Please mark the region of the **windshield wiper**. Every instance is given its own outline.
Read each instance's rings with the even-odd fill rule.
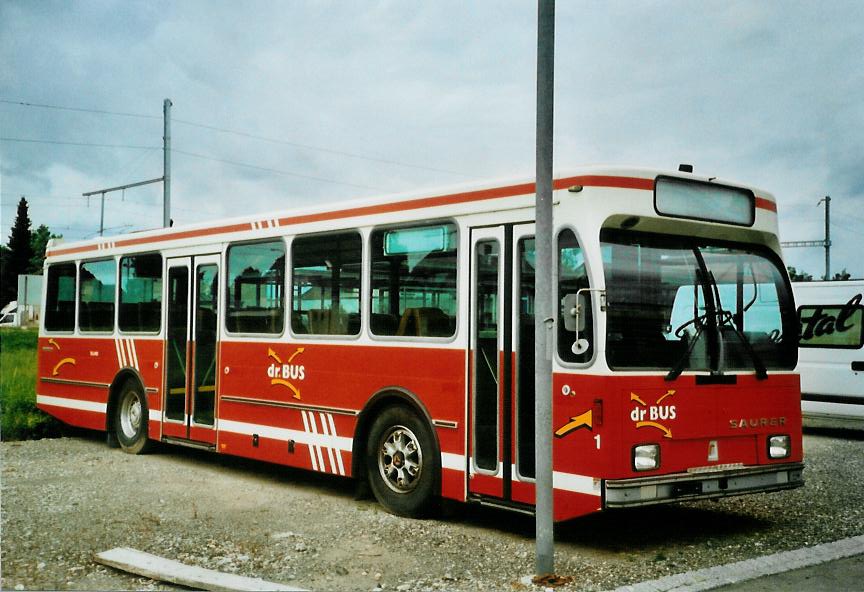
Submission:
[[[734,322],[732,313],[723,309],[719,293],[719,289],[712,272],[709,270],[707,278],[710,283],[714,296],[716,309],[718,333],[721,343],[723,339],[722,330],[723,327],[729,327],[738,338],[751,359],[758,380],[763,380],[767,378],[767,370],[761,358],[753,348],[749,340],[740,330]],[[722,358],[719,363],[722,364]]]
[[[677,379],[687,366],[696,343],[701,337],[707,326],[706,322],[714,308],[709,309],[705,282],[701,267],[696,267],[695,272],[697,279],[697,284],[694,284],[693,315],[692,319],[681,325],[675,331],[675,335],[683,338],[683,332],[681,336],[677,334],[690,324],[693,324],[696,330],[686,350],[675,365],[670,370],[665,377],[665,381],[671,381]],[[706,313],[700,315],[698,309],[698,286],[702,288],[706,303]]]

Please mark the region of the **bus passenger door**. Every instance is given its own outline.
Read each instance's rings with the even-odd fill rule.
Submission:
[[[168,259],[167,318],[165,353],[165,395],[162,430],[164,438],[189,441],[202,444],[208,447],[215,445],[216,435],[215,431],[219,313],[219,255],[207,255]]]
[[[528,434],[526,416],[533,422],[533,349],[529,343],[524,356],[520,356],[519,343],[526,341],[528,326],[533,344],[533,224],[510,225],[471,229],[471,276],[469,366],[469,414],[470,420],[468,482],[468,494],[501,499],[507,501],[514,500],[513,487],[518,474],[533,473],[533,423]],[[530,381],[530,393],[520,386]]]

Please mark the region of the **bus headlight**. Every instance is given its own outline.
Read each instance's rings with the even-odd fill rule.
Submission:
[[[790,437],[787,435],[774,435],[768,437],[768,457],[774,459],[780,459],[788,457],[791,452]]]
[[[633,469],[636,471],[646,471],[658,469],[660,466],[660,448],[658,444],[644,444],[633,447],[632,459]]]

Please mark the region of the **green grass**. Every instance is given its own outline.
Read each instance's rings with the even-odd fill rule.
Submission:
[[[36,397],[35,392],[37,365],[37,329],[26,329],[4,328],[0,330],[0,413],[2,413],[2,425],[0,425],[0,438],[5,441],[54,437],[60,434],[60,423],[36,408]]]

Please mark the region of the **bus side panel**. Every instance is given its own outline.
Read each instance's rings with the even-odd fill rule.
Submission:
[[[463,350],[434,348],[406,348],[329,344],[310,342],[275,343],[226,341],[221,344],[221,375],[218,430],[219,451],[329,473],[350,475],[353,438],[358,416],[370,398],[380,391],[396,390],[416,396],[433,420],[456,426],[435,428],[442,451],[442,491],[446,497],[464,498],[464,469],[457,458],[464,456],[464,393],[465,355]],[[288,453],[291,439],[296,452]],[[252,442],[257,433],[258,446]]]
[[[144,383],[144,387],[152,389],[148,393],[148,402],[152,418],[161,415],[161,372],[162,341],[152,339],[118,338],[107,336],[88,338],[52,337],[40,337],[38,342],[37,407],[72,426],[101,430],[106,428],[106,411],[110,386],[121,369],[128,368],[138,373]],[[153,438],[159,432],[159,421],[150,421],[150,434]]]

